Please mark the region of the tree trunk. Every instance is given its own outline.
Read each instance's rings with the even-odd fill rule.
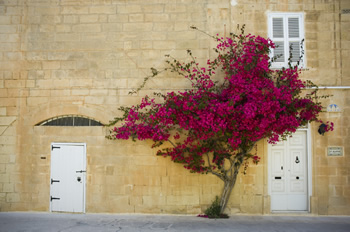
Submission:
[[[236,163],[237,166],[235,166],[233,171],[232,176],[224,181],[224,186],[221,197],[220,204],[221,208],[220,213],[222,214],[224,211],[226,207],[228,202],[233,188],[236,182],[237,176],[241,165],[240,163]]]

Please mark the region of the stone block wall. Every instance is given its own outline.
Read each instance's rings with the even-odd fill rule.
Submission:
[[[21,29],[20,25],[21,17],[21,9],[17,4],[10,1],[2,2],[0,5],[0,77],[0,199],[1,205],[7,205],[13,202],[19,202],[20,198],[19,194],[16,190],[16,179],[18,179],[18,175],[13,175],[16,171],[16,154],[17,134],[19,110],[19,106],[23,101],[22,99],[28,95],[28,89],[24,89],[34,84],[24,78],[24,73],[21,72],[22,58],[22,53],[20,52],[21,42]]]
[[[122,105],[130,105],[138,103],[141,97],[155,91],[180,90],[189,86],[181,77],[165,74],[150,81],[138,95],[128,95],[129,91],[142,83],[144,77],[150,74],[150,67],[164,68],[165,54],[184,60],[189,59],[185,50],[190,49],[202,64],[215,54],[211,48],[216,44],[205,34],[189,29],[193,25],[211,34],[228,35],[229,31],[237,32],[237,25],[246,24],[246,32],[267,37],[267,13],[272,12],[304,12],[307,68],[302,74],[303,79],[310,79],[319,85],[336,86],[350,85],[349,58],[349,29],[350,15],[342,12],[350,8],[349,1],[295,0],[276,1],[246,0],[52,0],[0,0],[0,211],[27,210],[48,211],[50,192],[50,143],[55,142],[83,142],[87,144],[87,183],[86,206],[87,212],[134,213],[169,213],[196,214],[202,212],[221,191],[222,183],[214,176],[193,174],[167,159],[155,156],[149,142],[113,141],[106,140],[107,129],[100,127],[63,128],[59,127],[41,127],[36,124],[52,117],[70,114],[87,116],[106,123],[119,113],[116,109]],[[317,214],[349,214],[349,161],[348,157],[349,119],[349,90],[332,90],[333,98],[324,104],[338,103],[342,109],[341,113],[325,113],[322,119],[335,121],[337,130],[320,138],[315,132],[312,136],[313,194],[311,200],[311,212]],[[249,167],[246,175],[240,175],[229,203],[228,213],[270,213],[267,174],[267,144],[262,140],[258,146],[258,154],[262,157],[259,165]],[[326,157],[326,146],[344,146],[344,157]],[[310,130],[318,131],[315,124]]]
[[[349,152],[350,146],[349,141],[350,132],[349,128],[350,114],[350,95],[349,90],[322,90],[321,93],[331,95],[331,97],[323,101],[323,104],[327,106],[336,103],[340,109],[340,112],[326,112],[321,115],[321,118],[334,122],[335,126],[334,131],[328,133],[328,135],[320,136],[317,132],[317,124],[312,129],[314,140],[312,148],[313,150],[313,196],[311,199],[311,209],[315,214],[326,215],[350,215],[350,210],[348,206],[349,196],[349,174],[350,161]],[[343,156],[337,157],[328,156],[328,147],[342,147],[344,152]]]

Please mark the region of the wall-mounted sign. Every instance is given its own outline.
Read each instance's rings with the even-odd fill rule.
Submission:
[[[328,147],[328,150],[327,155],[330,156],[343,156],[343,147]]]
[[[329,106],[328,104],[327,111],[328,112],[340,112],[341,110],[339,106],[335,104],[330,104]]]

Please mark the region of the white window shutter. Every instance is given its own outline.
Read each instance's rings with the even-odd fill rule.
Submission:
[[[276,16],[272,16],[269,21],[270,33],[270,37],[275,44],[275,49],[272,51],[271,56],[276,58],[274,62],[273,63],[273,67],[280,68],[278,67],[283,67],[283,66],[285,62],[285,51],[286,53],[285,41],[284,43],[286,33],[285,32],[284,19],[283,15],[282,17],[277,15]]]
[[[269,36],[275,44],[276,48],[271,52],[271,57],[278,56],[278,57],[272,64],[272,68],[277,68],[288,67],[288,59],[291,52],[292,57],[291,60],[294,66],[300,58],[302,50],[301,49],[301,42],[304,38],[303,29],[303,17],[301,13],[271,13],[269,16]],[[303,57],[299,65],[301,67],[305,67],[305,57]],[[290,47],[293,49],[290,52]]]
[[[299,18],[291,17],[289,17],[288,20],[288,32],[289,38],[299,38],[300,36],[300,35]]]
[[[274,61],[277,62],[283,62],[284,64],[285,60],[285,56],[284,54],[285,52],[284,43],[283,41],[281,42],[275,42],[274,56],[275,56],[278,58]]]
[[[300,28],[299,17],[295,17],[291,16],[293,17],[288,17],[288,31],[289,49],[291,48],[292,50],[288,52],[292,57],[291,59],[292,63],[298,62],[300,58],[301,54],[301,47]]]
[[[283,18],[272,18],[273,26],[272,24],[273,34],[273,38],[284,38],[284,33],[283,22]]]
[[[289,48],[292,48],[291,52],[289,52],[289,55],[293,56],[291,58],[292,63],[299,61],[301,54],[301,48],[299,40],[298,42],[289,42]]]

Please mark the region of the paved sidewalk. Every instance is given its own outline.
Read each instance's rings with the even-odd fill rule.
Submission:
[[[138,215],[134,214],[130,215],[120,214],[70,214],[19,212],[12,212],[8,213],[2,212],[0,215],[0,231],[5,232],[97,232],[101,231],[106,232],[120,232],[150,231],[154,232],[163,231],[194,231],[201,232],[224,231],[247,232],[260,232],[260,231],[273,232],[346,232],[350,231],[350,217],[326,217],[304,216],[248,216],[242,215],[232,216],[228,219],[221,219],[217,220],[211,219],[199,218],[195,216],[153,215]]]

